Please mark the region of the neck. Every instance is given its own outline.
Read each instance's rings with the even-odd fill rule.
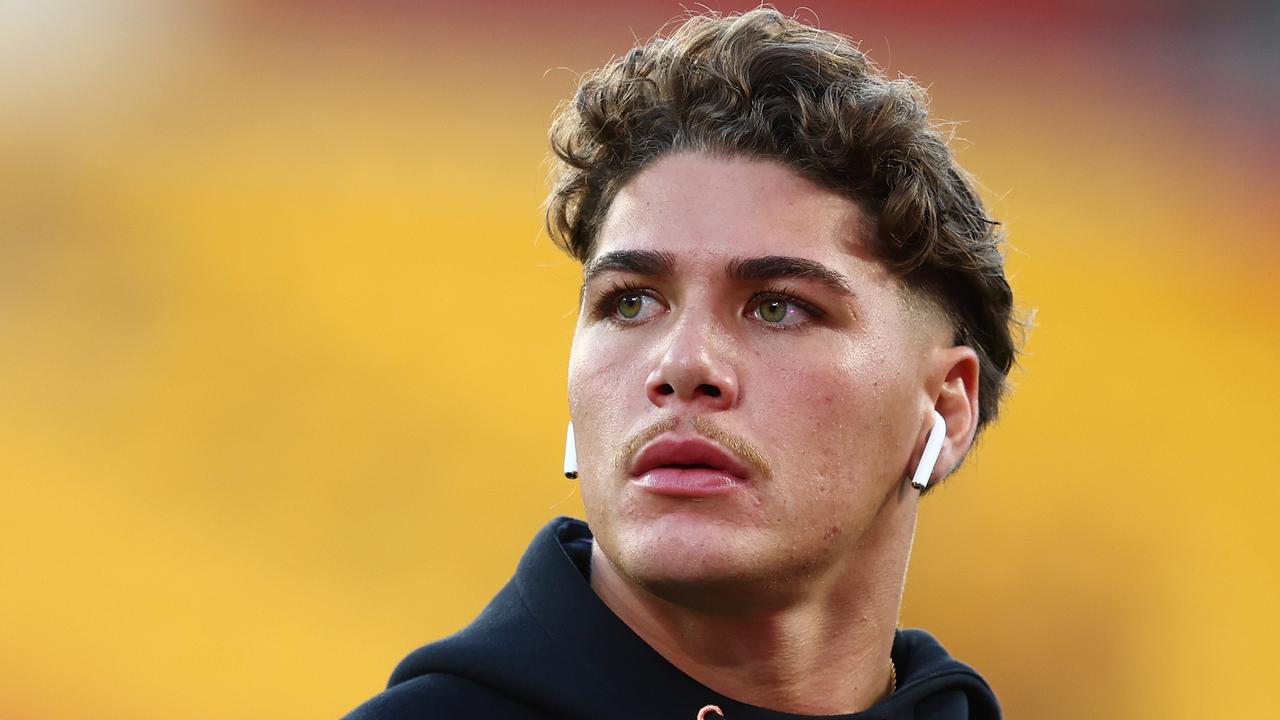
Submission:
[[[890,656],[914,528],[918,493],[908,490],[890,494],[876,519],[858,541],[851,563],[809,580],[782,603],[775,601],[777,588],[760,588],[761,602],[738,590],[738,602],[695,606],[657,596],[619,572],[596,546],[592,555],[591,586],[613,612],[654,649],[684,673],[721,694],[752,705],[799,714],[827,715],[855,713],[866,709],[890,693]]]

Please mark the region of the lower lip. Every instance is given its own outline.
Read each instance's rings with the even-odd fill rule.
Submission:
[[[664,467],[651,470],[633,481],[647,492],[670,497],[685,498],[701,498],[722,495],[733,492],[742,486],[742,480],[721,470],[705,468],[677,468]]]

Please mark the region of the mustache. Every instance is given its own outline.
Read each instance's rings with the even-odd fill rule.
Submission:
[[[689,419],[689,423],[695,432],[727,449],[755,471],[758,476],[767,479],[772,477],[772,467],[765,454],[744,438],[738,436],[720,427],[710,420],[702,416],[694,416]],[[670,417],[653,424],[628,439],[618,456],[616,465],[619,471],[625,472],[641,449],[652,440],[665,433],[673,431],[681,424],[678,418]]]

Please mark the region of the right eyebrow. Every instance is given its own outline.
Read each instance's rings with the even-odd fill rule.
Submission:
[[[666,252],[643,250],[618,250],[601,255],[583,268],[583,289],[594,277],[607,272],[623,272],[646,276],[655,276],[670,275],[674,273],[675,263],[674,256]]]

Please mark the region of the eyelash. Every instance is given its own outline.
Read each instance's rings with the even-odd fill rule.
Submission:
[[[594,303],[592,308],[594,318],[607,320],[621,326],[629,326],[637,323],[619,318],[614,315],[618,299],[628,295],[642,295],[658,299],[652,291],[637,285],[615,281],[612,287],[602,293]],[[793,305],[808,314],[814,321],[824,317],[825,313],[810,303],[800,298],[789,287],[781,286],[774,288],[765,288],[753,294],[748,301],[748,307],[753,309],[763,302],[769,300],[781,300]],[[801,329],[810,323],[804,323],[794,326],[771,325],[773,329],[787,331]]]
[[[605,319],[624,326],[634,324],[632,321],[621,320],[613,315],[618,301],[621,297],[629,295],[643,295],[656,298],[652,292],[642,287],[615,281],[611,288],[601,294],[593,305],[593,317],[600,319]]]
[[[788,303],[800,309],[810,316],[809,321],[792,326],[775,325],[767,323],[772,328],[786,331],[803,329],[815,321],[821,320],[826,314],[814,305],[802,299],[786,286],[774,288],[767,288],[752,295],[749,301],[748,306],[754,309],[761,303],[768,300],[780,300]]]

